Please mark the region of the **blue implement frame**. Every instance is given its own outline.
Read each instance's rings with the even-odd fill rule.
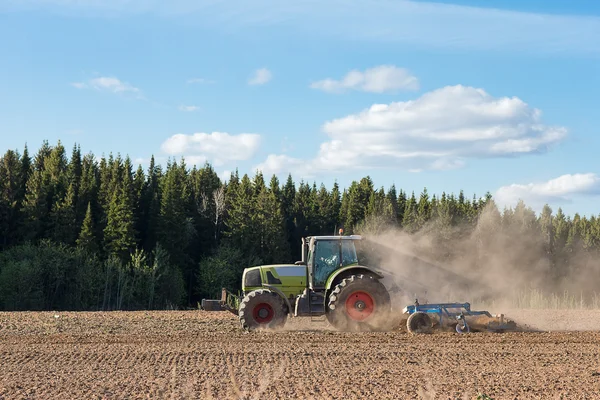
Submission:
[[[465,320],[464,316],[471,316],[484,315],[491,318],[493,316],[487,311],[472,311],[470,303],[443,303],[423,304],[419,304],[417,299],[414,305],[407,306],[402,310],[406,314],[412,314],[416,312],[423,312],[429,314],[435,314],[439,315],[441,326],[443,318],[454,319],[458,321],[456,328],[457,333],[461,333],[470,332],[470,329]],[[448,310],[460,310],[457,312],[452,312]]]

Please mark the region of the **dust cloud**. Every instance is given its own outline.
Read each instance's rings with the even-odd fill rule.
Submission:
[[[520,222],[508,224],[503,221],[494,203],[481,211],[479,218],[474,223],[451,227],[439,220],[432,220],[416,233],[410,234],[396,228],[385,228],[376,217],[356,228],[356,233],[364,236],[359,251],[366,260],[364,264],[378,267],[389,273],[387,285],[397,284],[401,291],[395,300],[400,308],[413,303],[417,297],[420,302],[469,302],[474,309],[487,309],[494,313],[504,313],[508,310],[533,309],[583,309],[600,308],[600,297],[596,295],[600,282],[600,262],[586,252],[568,254],[568,260],[561,263],[554,262],[546,241],[540,230],[528,225],[526,219]]]

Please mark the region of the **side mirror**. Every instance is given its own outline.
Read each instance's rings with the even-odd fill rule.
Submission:
[[[305,265],[307,264],[303,261],[297,261],[296,260],[295,265]]]

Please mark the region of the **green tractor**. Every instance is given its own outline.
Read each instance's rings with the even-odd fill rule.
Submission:
[[[223,289],[221,300],[202,300],[202,308],[206,310],[226,309],[237,314],[244,329],[250,331],[258,329],[275,329],[283,327],[289,316],[298,317],[317,317],[324,316],[336,329],[346,331],[366,331],[382,329],[388,323],[391,310],[390,294],[394,289],[389,289],[383,284],[384,272],[374,268],[361,265],[358,260],[356,242],[362,239],[359,235],[340,236],[315,236],[302,238],[302,260],[292,264],[283,264],[256,266],[245,269],[242,276],[242,295],[238,297]]]

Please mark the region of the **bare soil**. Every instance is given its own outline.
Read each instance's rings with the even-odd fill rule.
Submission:
[[[455,334],[445,333],[413,336],[402,331],[367,333],[342,333],[331,330],[325,322],[293,321],[283,331],[247,333],[241,331],[236,317],[228,312],[180,311],[152,312],[38,313],[0,313],[0,399],[114,399],[118,398],[221,399],[393,399],[474,399],[481,392],[495,399],[596,398],[600,392],[600,333],[596,331],[577,331]],[[581,318],[583,328],[598,329],[599,313],[564,312],[571,318]],[[534,311],[539,322],[545,312],[551,322],[556,311]]]

